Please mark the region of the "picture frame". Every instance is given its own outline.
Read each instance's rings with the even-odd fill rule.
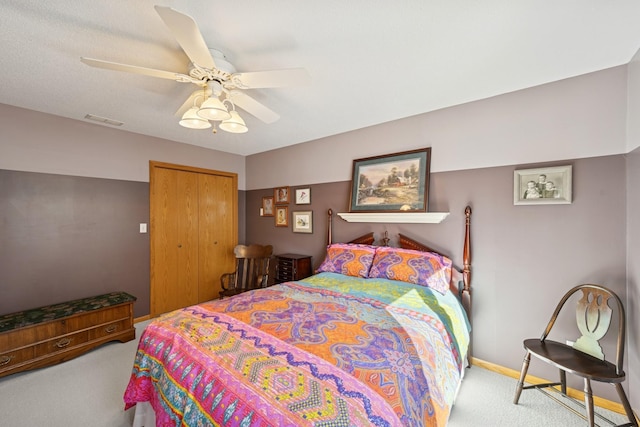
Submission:
[[[290,201],[290,189],[287,185],[282,187],[278,187],[274,188],[274,201],[275,205],[288,204]]]
[[[353,161],[350,201],[350,212],[427,212],[431,153],[431,147],[379,156],[357,159]]]
[[[273,217],[274,215],[274,198],[270,196],[267,196],[262,198],[262,205],[261,216],[268,217]]]
[[[300,233],[313,233],[313,211],[294,211],[292,214],[292,228],[293,232]]]
[[[288,207],[286,206],[277,206],[276,204],[275,209],[275,226],[278,227],[288,227],[289,223],[288,222]]]
[[[311,204],[311,193],[310,188],[306,187],[308,188],[299,188],[295,190],[295,204],[300,205],[304,205]]]
[[[530,169],[520,169],[514,171],[514,205],[564,204],[572,204],[572,165],[565,165],[563,166],[546,167]]]

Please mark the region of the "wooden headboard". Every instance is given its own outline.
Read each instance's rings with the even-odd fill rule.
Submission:
[[[458,296],[468,316],[469,321],[471,321],[471,261],[470,238],[470,228],[471,206],[465,208],[465,216],[463,254],[463,264],[462,269],[454,268],[450,285],[451,290]],[[398,234],[398,244],[401,248],[421,251],[426,252],[433,252],[451,258],[447,255],[441,253],[422,243],[416,241],[403,234]],[[347,243],[374,245],[375,240],[374,233],[370,232]],[[328,211],[328,229],[327,244],[333,243],[332,232],[332,222],[333,212],[331,208]],[[389,239],[385,235],[382,240],[385,246]]]

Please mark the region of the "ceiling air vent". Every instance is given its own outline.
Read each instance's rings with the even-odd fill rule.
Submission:
[[[90,120],[96,121],[102,123],[114,126],[121,126],[125,123],[119,121],[107,118],[94,115],[90,114],[86,114],[84,118]]]

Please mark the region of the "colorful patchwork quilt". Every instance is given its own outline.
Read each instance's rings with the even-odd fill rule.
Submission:
[[[157,426],[445,426],[464,368],[464,359],[469,342],[469,326],[463,310],[453,293],[441,294],[423,286],[384,279],[367,279],[323,272],[301,281],[286,283],[241,294],[231,298],[216,300],[168,313],[149,324],[141,336],[129,384],[124,395],[125,409],[147,400],[155,410]]]

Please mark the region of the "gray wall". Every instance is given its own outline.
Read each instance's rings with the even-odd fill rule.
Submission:
[[[640,369],[640,314],[640,262],[640,221],[638,213],[640,209],[640,190],[638,185],[640,178],[640,49],[628,65],[628,97],[627,120],[627,151],[629,152],[627,162],[627,276],[628,290],[627,307],[629,328],[628,329],[628,368],[629,388],[633,391],[630,399],[633,407],[640,408]]]
[[[428,113],[247,157],[247,189],[346,181],[351,179],[353,159],[404,151],[432,146],[431,173],[438,172],[535,163],[626,153],[627,89],[627,68],[623,66]]]
[[[628,328],[628,380],[631,393],[630,399],[633,407],[637,410],[640,406],[640,218],[638,214],[640,210],[640,147],[627,155],[627,284],[627,299],[626,303]]]
[[[239,190],[245,188],[245,157],[190,145],[119,130],[111,127],[64,118],[6,105],[0,103],[0,169],[145,182],[149,182],[149,160],[158,161],[237,173]]]

